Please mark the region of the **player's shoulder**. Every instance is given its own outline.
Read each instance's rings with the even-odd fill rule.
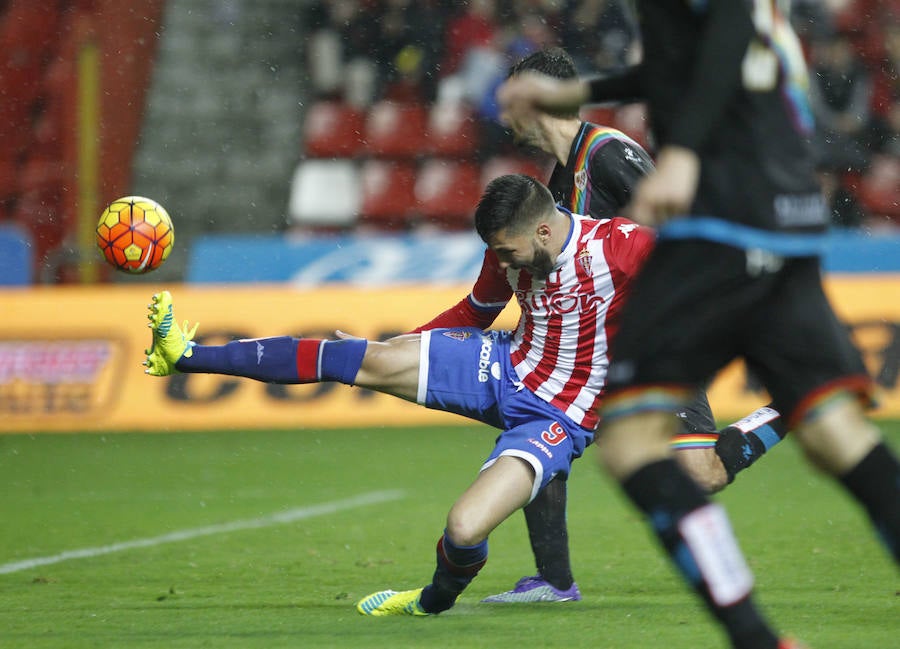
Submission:
[[[654,237],[654,231],[639,224],[625,217],[617,216],[615,217],[595,220],[596,228],[593,238],[598,239],[608,239],[612,245],[626,244],[626,245],[638,240],[651,239]]]
[[[594,167],[628,165],[644,170],[649,170],[653,168],[652,158],[642,146],[623,132],[613,128],[586,123],[588,128],[584,131],[583,144],[586,152],[586,156]]]

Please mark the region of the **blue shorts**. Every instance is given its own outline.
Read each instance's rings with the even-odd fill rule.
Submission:
[[[417,402],[429,408],[458,414],[504,430],[496,439],[495,448],[481,468],[486,469],[502,455],[520,457],[531,465],[535,473],[531,499],[554,477],[567,478],[573,460],[580,457],[593,438],[593,431],[582,427],[557,408],[542,400],[520,383],[510,363],[510,332],[484,332],[476,328],[453,328],[422,332]]]

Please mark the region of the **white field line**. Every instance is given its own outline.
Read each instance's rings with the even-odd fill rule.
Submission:
[[[181,530],[154,537],[114,543],[109,545],[65,551],[55,555],[32,558],[0,565],[0,574],[7,574],[73,559],[90,558],[127,550],[150,547],[207,536],[227,533],[243,530],[263,528],[281,524],[289,524],[297,521],[359,507],[400,499],[405,495],[401,490],[371,492],[341,500],[288,510],[253,519],[245,519],[219,524]]]

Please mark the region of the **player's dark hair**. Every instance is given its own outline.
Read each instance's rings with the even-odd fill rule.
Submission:
[[[574,60],[562,47],[551,47],[533,52],[512,65],[509,69],[507,77],[511,77],[525,71],[532,71],[550,76],[554,78],[564,80],[577,78],[578,74]],[[559,114],[564,117],[577,117],[579,113],[577,108],[569,113]]]
[[[532,177],[521,174],[509,174],[493,179],[487,186],[478,203],[475,214],[475,228],[482,240],[486,242],[495,233],[505,229],[511,232],[519,232],[535,222],[542,216],[555,209],[555,202],[549,189]]]
[[[533,52],[512,65],[508,72],[508,78],[524,71],[535,71],[559,79],[575,79],[578,75],[575,63],[571,56],[561,47],[552,47]]]

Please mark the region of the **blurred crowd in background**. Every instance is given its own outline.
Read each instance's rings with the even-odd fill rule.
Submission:
[[[464,3],[441,0],[319,0],[311,3],[305,18],[309,32],[305,51],[315,98],[340,101],[365,111],[380,101],[435,103],[464,101],[480,124],[480,154],[484,159],[511,147],[509,137],[498,127],[494,91],[512,62],[535,50],[558,44],[571,53],[582,74],[610,74],[640,60],[641,50],[634,17],[627,0],[472,0]],[[814,141],[825,190],[831,201],[834,224],[851,227],[900,228],[900,2],[896,0],[800,0],[792,6],[792,22],[802,41],[810,70],[810,100],[818,124]],[[616,127],[647,144],[646,125],[639,110],[594,113],[590,118],[611,119]]]
[[[21,252],[19,283],[109,280],[93,266],[99,259],[92,239],[96,216],[107,202],[129,193],[149,196],[166,206],[176,222],[178,251],[154,277],[188,277],[194,241],[217,233],[295,235],[448,229],[471,232],[472,210],[487,182],[501,173],[523,172],[545,179],[553,160],[517,148],[499,121],[494,93],[512,63],[537,49],[562,45],[573,57],[581,75],[611,74],[641,60],[641,44],[630,0],[145,0],[0,0],[0,260]],[[810,65],[810,101],[818,124],[813,143],[834,224],[867,232],[900,234],[900,0],[794,0],[790,13]],[[654,152],[642,104],[590,107],[582,115],[589,121],[619,129]]]

